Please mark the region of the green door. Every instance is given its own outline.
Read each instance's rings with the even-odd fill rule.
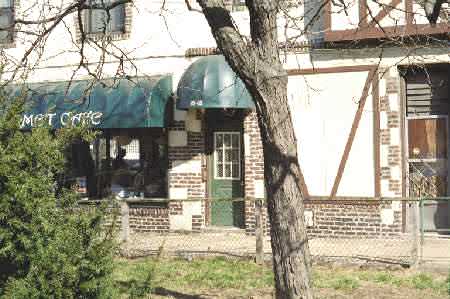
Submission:
[[[243,200],[235,201],[232,199],[238,199],[243,197],[242,170],[242,161],[241,132],[237,131],[217,131],[213,133],[213,144],[211,180],[211,195],[212,199],[211,208],[211,224],[215,226],[228,226],[243,227],[244,221],[244,204]]]

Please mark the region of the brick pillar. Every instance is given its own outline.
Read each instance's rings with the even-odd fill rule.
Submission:
[[[401,142],[400,121],[402,116],[402,112],[400,108],[400,87],[400,78],[396,68],[393,67],[387,70],[380,70],[380,130],[381,182],[381,195],[385,197],[398,197],[402,195]]]
[[[247,198],[245,205],[245,226],[247,233],[254,233],[255,229],[255,205],[252,199],[259,198],[264,198],[265,191],[264,184],[264,165],[263,148],[258,125],[256,113],[252,111],[245,117],[244,122],[244,172],[245,196]],[[263,212],[263,222],[266,231],[267,229],[267,211],[264,207]]]
[[[381,197],[402,197],[402,191],[403,175],[401,150],[402,150],[401,118],[403,117],[403,112],[401,108],[401,91],[400,76],[396,67],[392,67],[389,69],[380,70],[379,90],[380,98],[380,153]],[[392,201],[390,206],[383,206],[380,210],[380,217],[393,214],[403,219],[404,208],[400,201]]]
[[[204,132],[201,125],[201,115],[195,110],[185,112],[176,110],[174,120],[169,127],[168,138],[168,154],[169,164],[168,183],[169,197],[172,201],[170,205],[170,228],[176,230],[190,230],[194,229],[198,230],[204,226],[204,200],[206,193],[206,186],[202,176],[202,171],[206,166],[204,162],[205,148],[205,139]]]

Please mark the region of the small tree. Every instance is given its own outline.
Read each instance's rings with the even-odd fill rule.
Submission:
[[[56,177],[65,170],[65,148],[77,137],[89,138],[92,134],[85,134],[84,129],[62,130],[54,133],[48,128],[37,128],[29,132],[19,131],[19,119],[23,100],[15,99],[9,108],[5,103],[0,123],[0,298],[110,298],[113,249],[112,234],[102,228],[102,214],[98,209],[89,211],[79,209],[76,205],[77,195],[69,189],[56,188]]]

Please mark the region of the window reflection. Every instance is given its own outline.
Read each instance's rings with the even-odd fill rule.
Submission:
[[[77,181],[86,181],[88,197],[101,198],[112,196],[118,198],[138,198],[167,197],[167,141],[166,136],[162,130],[125,130],[104,132],[91,144],[84,143],[78,145],[72,153],[73,174]]]

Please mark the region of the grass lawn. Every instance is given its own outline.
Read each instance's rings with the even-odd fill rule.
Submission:
[[[273,288],[273,275],[270,267],[257,265],[251,261],[233,260],[223,258],[197,259],[190,261],[179,259],[161,259],[147,258],[134,260],[118,259],[114,278],[120,298],[172,298],[189,299],[212,298],[272,298]],[[409,298],[447,298],[446,275],[433,273],[421,273],[410,270],[393,270],[361,269],[354,267],[337,267],[315,266],[313,275],[316,298]]]

